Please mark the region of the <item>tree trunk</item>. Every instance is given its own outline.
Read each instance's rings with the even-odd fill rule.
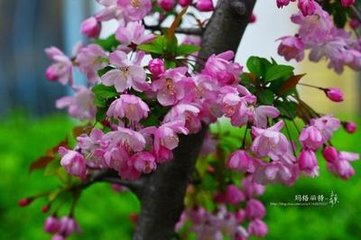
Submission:
[[[178,220],[184,208],[184,199],[186,188],[189,182],[198,155],[203,142],[204,136],[208,128],[206,125],[202,129],[199,133],[187,136],[181,136],[179,145],[174,152],[174,159],[162,165],[152,174],[145,176],[141,179],[142,184],[142,188],[136,192],[141,202],[141,211],[133,238],[135,240],[170,240],[174,234],[174,227]],[[246,27],[254,6],[256,0],[219,0],[218,4],[203,34],[201,48],[199,55],[201,59],[206,59],[212,54],[217,54],[229,50],[236,52]],[[197,65],[197,70],[202,69],[201,60]]]

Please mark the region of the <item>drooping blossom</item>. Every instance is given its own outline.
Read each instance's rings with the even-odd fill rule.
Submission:
[[[315,127],[321,132],[323,139],[324,142],[327,142],[331,137],[334,131],[336,131],[340,126],[340,121],[337,119],[331,116],[323,116],[323,117],[312,119],[311,118],[310,125]]]
[[[191,133],[195,133],[199,131],[201,127],[201,122],[198,116],[199,112],[200,112],[199,108],[191,104],[177,104],[177,105],[171,108],[164,118],[163,122],[173,122],[179,120],[183,121],[184,123],[185,128]]]
[[[235,185],[232,184],[227,186],[225,194],[225,200],[228,204],[235,205],[236,205],[245,200],[245,197],[242,191]]]
[[[326,161],[330,162],[332,163],[336,161],[338,157],[338,153],[336,149],[334,147],[330,146],[327,146],[323,149],[322,154]]]
[[[62,157],[60,162],[61,166],[63,166],[70,175],[78,176],[79,177],[83,179],[85,178],[87,170],[86,167],[86,162],[83,155],[78,152],[73,150],[69,150],[63,147],[59,147],[59,152]]]
[[[98,70],[100,70],[107,66],[107,61],[108,61],[106,52],[98,45],[96,44],[89,44],[89,45],[80,49],[76,57],[76,62],[78,66],[80,71],[83,72],[91,83],[95,83],[100,80],[99,76],[98,75]]]
[[[45,74],[47,79],[51,81],[57,81],[62,84],[64,85],[73,83],[72,68],[72,63],[69,57],[65,55],[62,51],[55,47],[49,47],[51,48],[46,48],[45,51],[47,55],[54,63],[48,67]]]
[[[261,201],[255,199],[251,199],[247,202],[246,209],[246,217],[251,220],[256,219],[262,219],[265,215],[266,211],[265,207]]]
[[[140,152],[135,154],[131,157],[130,161],[132,161],[136,170],[143,173],[149,173],[155,170],[157,166],[156,163],[155,156],[152,154],[148,152]]]
[[[316,150],[321,147],[324,142],[323,136],[322,135],[319,129],[314,126],[309,126],[305,128],[304,128],[300,134],[299,139],[302,144],[302,146],[309,149]]]
[[[292,59],[294,59],[299,62],[300,61],[304,58],[304,52],[305,48],[304,44],[300,38],[298,37],[291,36],[287,36],[279,39],[281,42],[278,48],[278,54],[282,56],[288,61]]]
[[[150,110],[147,104],[140,98],[136,96],[128,94],[122,94],[119,98],[112,102],[107,111],[107,116],[117,118],[123,118],[125,117],[131,121],[134,121],[138,122],[142,119],[147,117]]]
[[[111,64],[117,68],[111,70],[104,74],[101,78],[102,83],[107,86],[114,86],[119,93],[121,93],[127,89],[132,88],[138,91],[143,91],[148,89],[148,84],[146,81],[146,75],[144,70],[139,64],[139,62],[132,63],[128,58],[127,54],[121,51],[115,51],[110,54],[109,59]]]
[[[248,233],[257,237],[264,237],[268,232],[268,228],[266,224],[261,220],[260,219],[256,219],[251,221],[248,227]]]
[[[331,101],[338,102],[342,102],[344,100],[343,97],[343,92],[338,88],[329,88],[325,90],[326,95]]]
[[[355,153],[347,152],[340,151],[342,152],[338,152],[337,160],[330,162],[329,160],[327,163],[327,169],[337,175],[346,180],[353,176],[355,172],[350,162],[354,161],[359,159],[359,154]]]
[[[242,150],[238,150],[233,153],[230,156],[227,164],[228,168],[239,171],[244,172],[250,172],[250,173],[254,172],[254,166],[253,161],[246,151]]]
[[[81,32],[85,35],[90,38],[98,38],[100,34],[101,29],[101,25],[99,21],[94,17],[90,17],[82,22],[81,27]]]
[[[95,118],[95,116],[97,109],[94,103],[95,97],[91,90],[87,88],[81,86],[79,87],[74,87],[75,92],[75,96],[66,96],[61,98],[56,101],[56,107],[61,109],[67,107],[69,115],[75,118],[81,119],[82,120],[86,119],[91,120]]]
[[[52,215],[46,219],[46,220],[44,224],[44,231],[48,233],[55,233],[59,232],[61,227],[61,223],[59,219],[56,216]]]
[[[317,158],[314,151],[310,150],[302,150],[298,158],[299,164],[299,169],[304,172],[308,175],[314,177],[314,176],[318,176],[319,172],[319,167],[317,162]]]
[[[214,9],[213,3],[212,0],[197,0],[196,4],[196,8],[200,11],[202,12],[206,12],[213,11]]]

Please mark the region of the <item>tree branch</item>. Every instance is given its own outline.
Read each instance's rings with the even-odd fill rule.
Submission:
[[[175,33],[185,34],[190,35],[202,35],[202,31],[203,32],[201,28],[176,28]],[[145,25],[145,27],[147,30],[156,31],[162,31],[163,28],[160,26],[156,25],[152,26],[148,25]]]

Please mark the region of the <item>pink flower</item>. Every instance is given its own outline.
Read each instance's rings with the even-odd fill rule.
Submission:
[[[264,193],[265,189],[265,187],[264,186],[253,181],[252,175],[249,175],[242,180],[242,184],[243,190],[244,193],[247,198],[251,198],[262,195]]]
[[[299,164],[299,169],[304,172],[311,177],[318,176],[319,172],[319,167],[317,161],[316,155],[315,155],[314,151],[310,150],[302,150],[298,158]]]
[[[189,104],[177,104],[177,105],[171,108],[164,118],[163,122],[173,122],[179,120],[183,121],[184,123],[185,128],[191,133],[195,133],[199,131],[201,127],[201,121],[198,116],[199,112],[200,112],[199,108],[193,105]]]
[[[101,30],[101,25],[95,17],[90,17],[82,22],[81,27],[81,32],[85,35],[90,38],[98,38]]]
[[[254,172],[254,167],[252,159],[248,156],[247,152],[243,150],[238,150],[236,151],[230,155],[227,165],[228,165],[228,168],[239,171],[244,172]]]
[[[325,89],[326,96],[331,100],[335,102],[342,102],[344,100],[343,97],[343,92],[338,88],[327,88],[329,89]]]
[[[264,206],[263,203],[255,199],[251,199],[247,202],[246,209],[246,214],[247,218],[251,220],[256,219],[262,219],[265,215],[266,211]]]
[[[86,162],[83,155],[76,151],[65,149],[67,148],[61,147],[59,149],[59,153],[62,157],[60,163],[70,175],[78,176],[79,177],[83,179],[85,179],[87,170],[86,167]]]
[[[277,3],[277,7],[279,8],[283,8],[283,7],[288,5],[290,2],[291,1],[295,1],[293,0],[277,0],[276,3]]]
[[[151,60],[150,60],[148,64],[148,68],[151,73],[154,77],[158,77],[161,74],[165,72],[165,68],[163,60],[159,59],[160,58],[156,58]]]
[[[59,231],[61,227],[61,223],[59,219],[52,215],[46,219],[44,227],[44,231],[48,233],[55,233],[59,232]]]
[[[278,39],[282,41],[281,42],[278,48],[278,54],[282,56],[288,61],[292,59],[294,59],[299,62],[300,61],[304,58],[304,54],[305,48],[303,41],[298,37],[288,36]]]
[[[117,19],[120,23],[124,24],[124,11],[117,5],[117,1],[119,0],[96,0],[100,5],[104,6],[97,14],[96,12],[95,18],[99,21],[108,21],[112,19]]]
[[[192,4],[192,0],[178,0],[179,5],[183,7],[190,6],[188,5]]]
[[[187,68],[183,67],[178,67],[180,68],[176,68],[168,70],[160,76],[160,78],[156,80],[152,83],[153,90],[157,92],[157,99],[161,105],[165,106],[169,106],[174,105],[180,101],[185,96],[185,92],[184,85],[185,85]]]
[[[95,83],[100,79],[98,75],[98,70],[102,69],[107,66],[107,55],[105,52],[99,45],[95,44],[91,44],[86,47],[81,48],[78,53],[76,57],[76,63],[78,64],[80,71],[84,73],[87,77],[91,83]]]
[[[252,133],[255,137],[251,147],[252,152],[256,154],[256,155],[260,157],[264,157],[268,156],[274,160],[278,160],[281,155],[285,154],[288,150],[289,142],[283,134],[279,132],[282,128],[284,124],[282,120],[271,127],[266,129],[261,129],[256,127],[252,127]]]
[[[248,233],[251,235],[258,237],[264,237],[268,232],[268,228],[266,224],[261,220],[260,219],[256,219],[252,221],[251,221],[248,227]]]
[[[144,136],[140,133],[136,131],[126,128],[120,127],[115,131],[111,131],[104,135],[103,139],[104,141],[108,141],[110,143],[109,148],[110,149],[114,148],[115,147],[120,147],[124,149],[129,154],[142,151],[145,147],[145,143],[146,143]]]
[[[295,181],[297,178],[299,174],[299,170],[297,164],[290,164],[279,161],[274,161],[270,163],[265,163],[262,161],[258,160],[256,165],[256,169],[254,174],[253,175],[253,179],[255,182],[263,185],[273,183],[283,183],[287,185],[292,185]]]
[[[316,8],[316,4],[314,0],[298,0],[298,7],[301,11],[304,16],[310,15],[314,14]]]
[[[337,160],[333,162],[327,162],[327,166],[328,170],[334,173],[342,178],[346,180],[350,178],[350,177],[354,175],[354,170],[350,163],[351,162],[359,159],[359,154],[355,153],[345,152],[340,151],[338,154]]]
[[[69,82],[71,85],[73,81],[72,72],[72,63],[71,61],[62,51],[55,47],[49,47],[51,48],[46,48],[45,51],[49,58],[54,61],[54,63],[48,67],[45,74],[47,79],[53,81],[57,81],[62,84],[65,85]]]
[[[73,218],[69,216],[65,216],[60,219],[61,225],[60,232],[59,230],[60,235],[66,237],[70,235],[74,232],[78,232],[80,231],[79,227],[74,218]]]
[[[330,146],[327,146],[323,149],[322,154],[326,161],[330,162],[332,163],[336,161],[338,157],[338,153],[336,149],[334,147]]]
[[[144,27],[141,23],[137,22],[130,22],[125,26],[119,26],[117,30],[115,35],[117,40],[119,40],[121,45],[127,47],[129,46],[133,48],[137,46],[138,45],[148,42],[154,38],[154,34],[145,34],[145,29]]]
[[[149,0],[117,0],[117,5],[122,9],[124,16],[127,21],[136,21],[141,20],[151,11],[152,5],[151,1]]]
[[[343,7],[349,7],[355,4],[355,0],[341,0],[341,3]]]
[[[176,1],[174,0],[159,0],[157,1],[159,5],[163,10],[168,11],[172,10],[175,6],[176,5]]]
[[[148,152],[141,152],[135,154],[131,157],[130,161],[132,161],[134,165],[134,167],[137,171],[142,172],[147,174],[155,170],[157,166],[156,164],[155,157],[154,155]]]
[[[228,185],[226,191],[225,195],[225,199],[228,204],[235,205],[239,204],[240,202],[245,200],[245,197],[242,191],[235,185]]]
[[[88,89],[84,87],[74,87],[75,92],[75,96],[69,96],[63,97],[57,100],[56,103],[56,107],[61,109],[67,107],[68,107],[68,112],[70,116],[83,120],[83,119],[87,119],[91,120],[95,118],[96,111],[97,109],[94,103],[95,97],[91,90]]]
[[[357,125],[353,122],[345,122],[342,124],[344,128],[347,131],[345,132],[351,133],[355,133],[357,129]]]
[[[313,150],[317,150],[324,143],[322,135],[319,129],[314,126],[309,126],[305,128],[304,128],[301,133],[299,137],[299,141],[301,142],[303,147]]]
[[[196,4],[196,8],[200,11],[203,12],[213,11],[214,9],[213,3],[212,0],[197,0]]]
[[[123,92],[123,91],[132,87],[137,91],[143,91],[148,89],[148,84],[146,81],[146,75],[144,70],[139,64],[135,63],[135,64],[131,63],[128,59],[127,54],[121,51],[115,51],[110,54],[109,60],[111,64],[115,66],[116,68],[105,73],[101,78],[102,83],[107,86],[114,86],[119,93]]]
[[[117,118],[123,118],[125,117],[131,121],[134,121],[138,122],[142,119],[147,117],[150,110],[147,104],[140,98],[136,96],[127,94],[122,94],[118,99],[112,102],[107,111],[107,116]]]
[[[253,121],[255,126],[259,128],[266,128],[268,123],[268,118],[273,118],[273,119],[279,116],[280,113],[278,109],[272,106],[261,105],[254,109],[254,117],[253,115],[254,120]]]
[[[313,119],[311,119],[310,124],[312,126],[314,126],[319,129],[323,137],[323,141],[326,142],[330,139],[334,131],[336,131],[340,126],[340,121],[337,119],[331,116],[324,116],[319,118]]]
[[[217,55],[214,54],[209,57],[202,72],[202,73],[210,76],[214,78],[222,85],[229,85],[234,83],[239,80],[239,76],[240,76],[242,70],[241,66],[235,63],[230,62],[234,57],[234,53],[231,51],[227,51]]]

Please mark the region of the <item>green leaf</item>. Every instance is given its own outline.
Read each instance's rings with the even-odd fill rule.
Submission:
[[[164,36],[158,36],[151,42],[146,44],[142,44],[137,46],[137,49],[149,53],[159,54],[163,54],[166,47],[166,42]]]
[[[196,52],[200,50],[200,47],[198,46],[187,44],[180,44],[182,45],[178,46],[176,53],[177,56],[189,55]]]
[[[264,76],[265,81],[270,82],[268,81],[283,80],[289,78],[293,73],[294,68],[292,66],[284,65],[272,65],[266,69]]]
[[[115,34],[113,34],[108,37],[109,38],[103,39],[97,39],[95,42],[96,44],[100,46],[106,51],[111,51],[115,49],[119,45],[119,41],[115,38]]]
[[[271,90],[267,89],[264,90],[263,90],[258,94],[257,95],[257,100],[261,103],[265,105],[272,105],[274,101],[274,94]]]
[[[246,65],[247,65],[248,70],[252,73],[256,75],[257,78],[264,76],[265,73],[267,68],[271,66],[271,64],[267,59],[254,56],[251,56],[248,60]]]
[[[278,101],[276,104],[276,106],[279,110],[281,114],[281,116],[285,117],[291,120],[295,118],[296,116],[296,111],[297,105],[295,102],[291,101]]]
[[[105,99],[113,98],[119,95],[119,94],[114,87],[115,86],[106,86],[102,84],[97,84],[92,88],[92,92],[96,95],[96,98],[100,98]]]
[[[96,121],[101,122],[104,120],[105,120],[106,117],[107,107],[98,107],[97,110],[96,117]]]

